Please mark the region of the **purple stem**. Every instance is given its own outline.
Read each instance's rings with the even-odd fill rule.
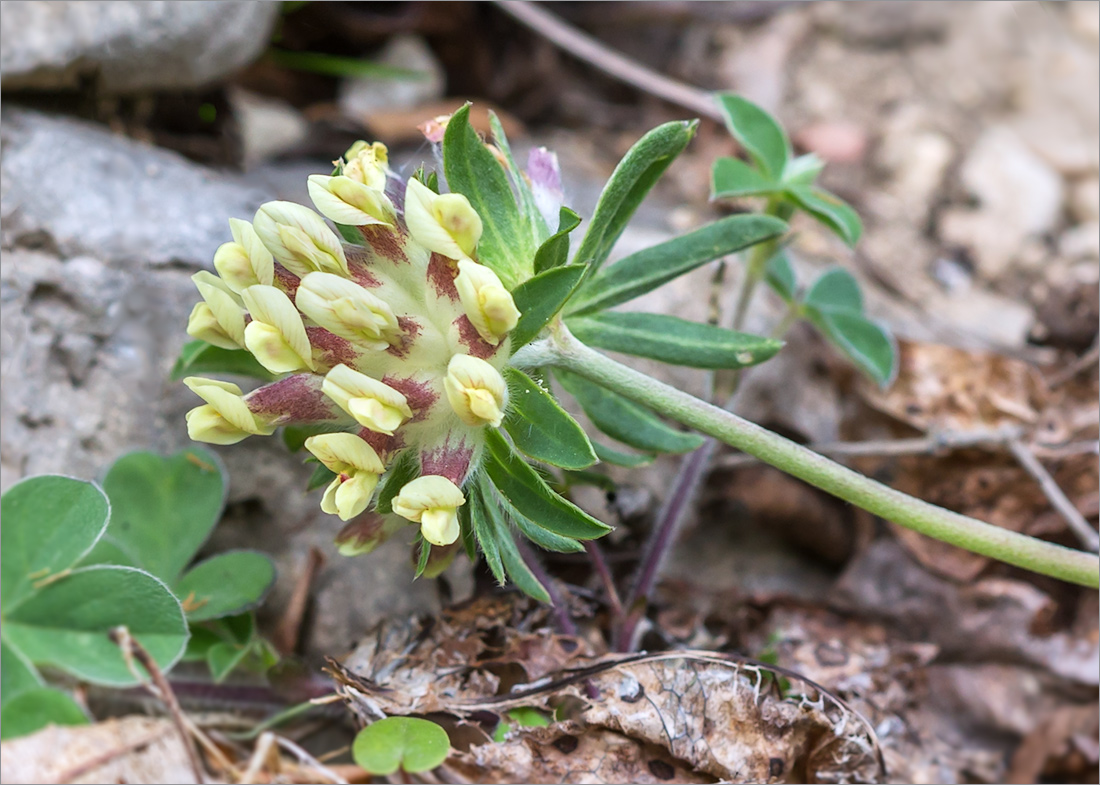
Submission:
[[[520,554],[527,567],[535,577],[546,589],[553,604],[552,614],[559,632],[566,635],[577,636],[579,631],[569,614],[568,604],[565,597],[554,580],[549,575],[534,552],[522,538],[518,538],[516,544]]]
[[[612,574],[601,549],[595,541],[589,540],[584,542],[584,546],[595,569],[603,585],[612,615],[612,629],[622,621],[623,607]]]
[[[658,512],[654,527],[646,544],[633,587],[627,599],[627,614],[613,637],[612,646],[619,651],[633,650],[635,633],[659,576],[661,567],[671,547],[676,540],[685,517],[702,483],[718,442],[714,438],[709,438],[683,461],[674,481],[671,492]]]

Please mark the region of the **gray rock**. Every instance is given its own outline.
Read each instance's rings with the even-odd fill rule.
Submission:
[[[338,100],[341,111],[347,117],[363,120],[377,112],[410,109],[442,98],[445,87],[445,75],[443,67],[423,39],[413,35],[399,35],[388,42],[376,60],[380,65],[417,71],[425,74],[423,79],[386,79],[370,76],[350,78],[341,83]]]
[[[227,221],[230,217],[251,219],[266,194],[188,162],[179,155],[111,134],[91,124],[24,111],[4,109],[1,136],[3,147],[0,215],[3,220],[5,245],[43,235],[65,257],[84,254],[113,262],[155,265],[209,266],[217,246],[230,239]]]
[[[0,31],[0,76],[4,89],[21,88],[50,89],[77,85],[82,77],[93,76],[101,92],[124,93],[153,89],[191,88],[208,84],[252,61],[266,47],[280,4],[276,2],[45,2],[6,0],[2,5],[4,23]]]
[[[287,102],[237,88],[230,90],[229,97],[240,132],[245,167],[251,170],[256,164],[286,152],[304,141],[309,134],[310,124],[300,112]]]
[[[1061,214],[1064,187],[1060,175],[1044,161],[1033,153],[1011,128],[993,127],[983,134],[964,161],[960,174],[963,185],[980,202],[977,211],[955,208],[944,215],[940,231],[943,239],[969,248],[975,255],[982,273],[995,278],[1007,269],[1025,239],[1054,230]]]

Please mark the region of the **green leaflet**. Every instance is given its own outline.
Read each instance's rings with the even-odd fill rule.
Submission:
[[[232,374],[269,381],[279,378],[261,365],[250,352],[243,349],[231,350],[217,347],[200,340],[192,340],[184,345],[170,373],[170,379],[177,381],[191,375],[222,374]]]
[[[614,392],[574,374],[555,368],[555,375],[566,391],[573,395],[591,421],[603,432],[614,439],[644,451],[677,453],[688,452],[700,446],[704,440],[701,436],[676,430],[665,424],[651,411]]]
[[[584,317],[573,317],[566,323],[579,340],[594,347],[649,358],[676,365],[712,369],[737,369],[757,364],[771,358],[783,346],[781,341],[729,330],[709,324],[694,322],[667,315],[642,313],[605,312]]]
[[[567,261],[570,248],[569,234],[582,222],[579,215],[569,208],[562,206],[559,212],[559,224],[557,232],[548,239],[540,246],[535,255],[534,268],[536,273],[564,265]]]
[[[782,184],[770,179],[758,170],[740,159],[729,157],[724,157],[716,160],[712,168],[711,190],[713,198],[728,198],[768,195],[784,190]]]
[[[602,191],[588,229],[574,257],[575,262],[590,266],[593,274],[600,268],[637,208],[652,187],[672,162],[683,150],[696,132],[697,121],[666,123],[650,131],[634,144],[617,166]]]
[[[784,130],[770,114],[755,104],[735,94],[725,93],[718,95],[718,103],[729,131],[749,155],[760,171],[773,181],[778,181],[783,175],[791,154],[790,143]]]
[[[598,460],[582,427],[553,399],[552,395],[520,370],[506,367],[503,374],[509,389],[509,402],[508,413],[503,424],[518,449],[530,458],[567,469],[582,469],[592,465]]]
[[[787,228],[786,223],[772,216],[741,214],[724,218],[681,236],[635,253],[613,264],[586,280],[569,304],[566,313],[577,314],[606,309],[642,295],[706,263],[783,234]]]

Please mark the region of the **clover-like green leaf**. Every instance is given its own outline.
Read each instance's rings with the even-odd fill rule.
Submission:
[[[118,648],[107,635],[110,629],[125,625],[164,671],[169,669],[184,653],[188,637],[187,626],[179,603],[163,582],[141,570],[126,566],[96,565],[77,569],[42,587],[5,616],[2,632],[5,641],[32,663],[54,666],[78,678],[102,684],[117,686],[133,684],[135,679],[127,667]]]
[[[453,114],[447,124],[442,146],[444,171],[450,190],[465,195],[482,220],[483,232],[478,245],[478,259],[497,273],[509,289],[520,280],[525,272],[529,273],[535,251],[535,239],[522,218],[504,167],[485,146],[478,134],[469,124],[469,103]]]
[[[6,614],[30,597],[38,586],[61,574],[92,549],[107,528],[110,511],[109,499],[99,487],[91,483],[58,475],[44,475],[23,480],[9,488],[0,499],[0,515],[4,521],[0,533],[0,611]]]
[[[862,224],[858,214],[854,209],[838,197],[823,189],[812,186],[795,186],[787,188],[787,193],[809,214],[829,228],[847,244],[854,247],[862,235]]]
[[[617,166],[602,191],[587,231],[574,257],[574,262],[590,266],[593,274],[601,267],[639,205],[666,169],[684,149],[696,132],[698,121],[666,123],[650,131],[634,144]]]
[[[858,281],[848,271],[841,268],[831,268],[823,273],[816,279],[807,292],[804,301],[806,306],[830,313],[841,312],[862,314],[864,310],[863,296]]]
[[[711,184],[712,198],[730,198],[769,195],[782,191],[783,186],[763,173],[758,169],[739,159],[730,157],[724,157],[716,160],[712,168]]]
[[[235,550],[220,553],[201,562],[187,571],[173,587],[182,603],[190,621],[199,621],[237,614],[258,605],[269,590],[275,579],[274,566],[268,557],[255,551]]]
[[[587,313],[612,307],[642,295],[709,262],[781,235],[788,229],[786,223],[772,216],[742,214],[726,217],[681,236],[639,251],[607,267],[585,281],[570,301],[566,310],[570,314]]]
[[[525,281],[512,291],[513,300],[521,315],[516,327],[511,331],[511,345],[513,351],[534,339],[542,329],[562,308],[570,298],[584,276],[585,268],[581,265],[566,265],[547,270]]]
[[[84,560],[84,564],[107,563],[126,564],[144,569],[173,586],[183,570],[191,561],[219,519],[224,503],[226,488],[219,460],[206,450],[190,448],[169,458],[148,452],[136,452],[125,455],[112,466],[104,480],[104,488],[112,504],[111,522],[99,544]]]
[[[450,743],[446,732],[437,724],[428,720],[411,717],[392,716],[372,723],[357,734],[352,745],[352,754],[356,763],[372,775],[381,776],[391,775],[400,769],[411,774],[428,771],[442,764],[450,751]]]
[[[192,375],[231,374],[269,381],[279,378],[261,365],[250,352],[243,349],[237,350],[226,349],[214,346],[201,340],[192,340],[184,345],[170,373],[170,378],[177,381]],[[363,242],[361,238],[356,242]]]
[[[509,411],[503,423],[517,449],[529,457],[551,465],[569,469],[584,469],[596,463],[597,458],[583,429],[554,399],[551,394],[524,373],[514,368],[506,368],[504,374],[509,390]]]
[[[641,450],[651,452],[681,453],[697,449],[705,440],[696,434],[682,432],[667,425],[649,410],[612,391],[602,387],[575,374],[555,368],[555,375],[562,387],[574,397],[595,426],[612,438]]]
[[[781,178],[791,154],[790,143],[782,126],[764,109],[736,94],[723,93],[718,95],[718,103],[728,129],[763,174],[775,182]]]
[[[32,664],[20,653],[10,647],[7,643],[0,639],[0,682],[0,701],[5,704],[24,692],[43,686],[43,680]]]
[[[844,312],[823,312],[808,308],[808,317],[827,338],[861,369],[882,386],[888,385],[896,373],[897,353],[892,336],[882,326],[860,314]]]
[[[584,512],[549,488],[539,474],[514,452],[497,430],[489,430],[486,441],[488,456],[486,470],[496,489],[519,513],[538,525],[556,534],[579,539],[597,538],[607,533],[611,528]]]
[[[583,317],[573,317],[566,322],[574,335],[584,343],[610,351],[646,357],[670,364],[707,369],[737,369],[757,364],[771,358],[783,345],[781,341],[725,329],[714,325],[689,321],[668,315],[644,313],[604,312]]]
[[[570,248],[570,242],[569,235],[581,222],[579,215],[569,208],[562,206],[559,212],[559,223],[557,231],[540,246],[535,254],[534,269],[537,274],[563,265],[567,262]]]
[[[45,687],[36,687],[21,693],[10,700],[5,700],[0,715],[0,739],[5,740],[31,734],[49,725],[59,725],[70,726],[88,724],[88,718],[84,711],[68,694],[56,689]]]

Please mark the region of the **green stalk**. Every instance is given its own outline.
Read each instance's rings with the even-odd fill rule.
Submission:
[[[895,523],[949,544],[1042,574],[1091,588],[1100,587],[1100,560],[1096,556],[1013,532],[933,505],[883,485],[727,411],[653,379],[595,351],[576,340],[562,324],[557,325],[553,339],[538,352],[552,364],[567,369],[696,430],[712,436],[833,495]]]

